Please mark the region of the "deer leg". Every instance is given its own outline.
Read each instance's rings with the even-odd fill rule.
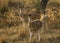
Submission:
[[[30,41],[32,37],[32,32],[30,32]]]
[[[36,37],[38,41],[39,43],[40,41],[40,37],[41,39],[40,33],[39,31]]]
[[[30,31],[29,32],[30,36],[29,41],[33,40],[32,39],[32,35],[34,34]]]
[[[40,41],[40,39],[41,37],[39,32],[38,37],[39,43]]]
[[[45,28],[45,23],[43,23],[42,26],[41,32],[44,32]]]

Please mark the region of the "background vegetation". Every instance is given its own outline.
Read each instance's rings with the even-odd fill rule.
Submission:
[[[33,13],[33,14],[37,12],[37,14],[40,14],[40,1],[42,0],[16,0],[18,1],[14,0],[0,0],[0,43],[2,42],[15,43],[29,43],[29,39],[29,34],[28,27],[26,28],[22,26],[22,22],[20,16],[19,9],[22,7],[23,14],[27,14],[31,13],[29,14]],[[49,0],[49,2],[47,6],[48,12],[47,14],[52,17],[50,18],[49,19],[48,24],[49,28],[42,33],[40,31],[41,35],[41,42],[36,41],[38,42],[36,42],[35,38],[33,36],[32,41],[30,41],[32,43],[60,43],[60,4],[59,0]],[[54,15],[54,11],[52,11],[52,7],[53,9],[55,7],[57,10],[57,15]],[[25,15],[24,17],[26,18]],[[53,15],[52,16],[52,14],[53,14]],[[36,37],[36,36],[35,35],[35,37]]]

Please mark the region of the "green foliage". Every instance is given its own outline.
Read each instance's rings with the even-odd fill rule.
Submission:
[[[38,10],[39,12],[40,8],[40,0],[34,0],[36,1],[32,0],[33,3],[37,11]]]

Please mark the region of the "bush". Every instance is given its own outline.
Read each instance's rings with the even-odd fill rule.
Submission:
[[[5,6],[1,8],[0,12],[3,16],[4,13],[9,11],[8,7],[6,6]]]
[[[56,8],[60,7],[60,3],[56,2],[50,2],[48,6],[51,7],[58,7]]]

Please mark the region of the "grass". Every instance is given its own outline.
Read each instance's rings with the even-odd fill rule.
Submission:
[[[3,43],[6,42],[6,43],[60,43],[60,20],[56,17],[55,16],[53,17],[53,15],[52,18],[50,18],[51,22],[49,21],[48,23],[49,23],[49,28],[48,29],[41,32],[41,31],[39,32],[41,34],[41,41],[40,42],[38,42],[38,38],[36,42],[36,38],[32,37],[32,41],[29,41],[29,31],[28,31],[29,27],[27,27],[27,25],[26,26],[27,28],[26,28],[22,26],[22,22],[20,16],[19,16],[19,9],[17,5],[17,8],[11,6],[11,8],[9,8],[9,6],[8,7],[9,9],[8,10],[7,12],[4,12],[4,14],[2,15],[2,13],[0,12],[0,43]],[[50,7],[51,9],[49,9],[50,11],[48,14],[52,15],[53,14],[53,11],[51,11],[52,7],[55,6],[56,7],[55,4],[57,5],[60,5],[60,4],[57,3],[57,4],[56,3],[52,3],[52,4],[50,3],[51,7]],[[29,11],[30,12],[32,11],[32,9],[37,10],[37,9],[40,9],[38,8],[39,6],[38,6],[39,3],[36,4],[35,2],[36,6]],[[57,14],[60,17],[60,10],[59,10],[59,13]],[[32,6],[35,4],[31,3]],[[28,14],[26,13],[27,11],[25,10],[25,13]],[[55,20],[52,19],[55,17]],[[59,26],[57,29],[56,26]],[[28,3],[28,0],[27,0],[27,3]],[[16,4],[16,3],[14,2]],[[59,8],[57,7],[59,9]],[[2,17],[2,16],[4,16]],[[4,5],[3,5],[4,6]],[[24,8],[25,9],[25,8]],[[37,9],[36,9],[37,8]],[[1,10],[0,10],[1,11]],[[24,11],[24,10],[23,11]],[[24,13],[24,12],[23,12]],[[35,13],[35,12],[34,13]],[[37,13],[38,14],[38,13]],[[18,15],[17,15],[18,14]],[[5,18],[4,18],[5,17]],[[55,27],[55,28],[54,28]],[[38,33],[37,33],[38,34]],[[35,37],[36,37],[36,36]]]

